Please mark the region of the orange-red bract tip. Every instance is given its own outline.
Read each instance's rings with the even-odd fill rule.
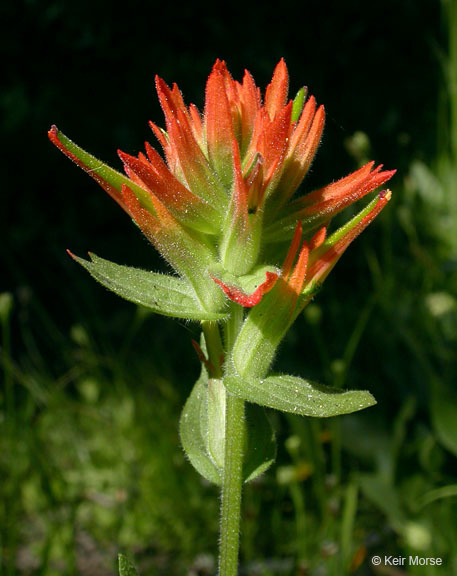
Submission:
[[[283,264],[282,271],[282,275],[285,280],[287,280],[290,274],[299,247],[302,234],[302,224],[300,220],[296,226],[293,238],[287,254]]]
[[[317,280],[321,282],[324,280],[335,264],[348,247],[367,227],[379,214],[391,198],[392,192],[388,189],[381,191],[378,195],[377,202],[369,212],[352,228],[327,249],[322,253],[318,249],[316,253],[317,259],[311,265],[308,270],[308,278],[311,280]]]
[[[326,238],[328,223],[327,223],[317,231],[312,238],[309,246],[311,251],[318,248],[319,247],[323,244]]]
[[[77,258],[69,249],[66,249],[66,253],[74,260],[78,259]]]
[[[48,132],[48,136],[51,140],[57,136],[58,130],[57,126],[53,124],[49,130]]]
[[[66,154],[67,154],[66,148],[63,145],[58,136],[59,134],[59,130],[56,125],[52,125],[50,129],[48,131],[48,137],[51,142],[59,149]]]
[[[287,101],[289,82],[287,67],[283,58],[282,57],[275,69],[271,83],[267,86],[265,97],[265,108],[272,120],[276,115],[285,105]]]
[[[216,277],[212,277],[215,283],[219,285],[229,299],[247,308],[253,307],[261,301],[262,297],[272,289],[278,278],[278,274],[269,271],[265,273],[266,280],[252,293],[247,294],[237,287],[231,285],[225,284]]]
[[[304,242],[300,251],[297,261],[296,265],[288,283],[290,287],[296,293],[297,297],[301,291],[303,286],[306,274],[308,264],[309,254],[310,250],[307,242]]]
[[[379,193],[379,197],[382,201],[383,200],[389,201],[391,199],[392,195],[392,193],[390,189],[386,189],[388,190],[384,190]],[[395,174],[396,170],[395,170],[391,172],[394,172]]]

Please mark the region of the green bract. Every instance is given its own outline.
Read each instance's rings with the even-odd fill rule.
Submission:
[[[181,278],[146,271],[116,264],[90,253],[91,262],[75,256],[72,257],[80,264],[99,282],[107,288],[127,300],[146,307],[159,314],[179,318],[194,320],[220,320],[227,316],[227,312],[211,313],[203,309],[191,285]]]

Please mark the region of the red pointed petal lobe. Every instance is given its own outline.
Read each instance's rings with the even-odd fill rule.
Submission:
[[[175,83],[172,90],[167,85],[160,77],[156,76],[156,88],[161,106],[165,116],[167,124],[179,109],[185,108],[181,93]]]
[[[302,172],[299,176],[301,180],[306,173],[314,157],[321,139],[325,122],[325,111],[323,106],[321,105],[317,110],[308,133],[305,139],[297,144],[294,156],[296,159],[301,158],[300,163],[302,167]]]
[[[267,86],[265,97],[265,107],[271,120],[274,119],[281,109],[285,106],[287,99],[289,81],[287,68],[283,58],[281,59],[275,69],[271,83]]]
[[[195,138],[188,121],[181,111],[179,111],[176,118],[172,119],[169,125],[169,135],[173,150],[175,155],[189,188],[196,191],[199,195],[217,208],[223,209],[227,202],[227,195],[219,179],[209,164],[208,161]]]
[[[307,270],[308,261],[309,257],[309,246],[305,241],[301,250],[293,273],[288,283],[290,288],[294,291],[297,296],[299,295],[302,289],[304,283]]]
[[[282,277],[287,280],[291,272],[294,260],[299,247],[302,233],[302,226],[301,222],[298,222],[296,227],[292,241],[282,268]]]
[[[377,216],[389,201],[392,195],[390,190],[380,192],[376,205],[362,220],[338,240],[332,246],[325,250],[324,245],[317,249],[318,255],[313,258],[309,268],[307,278],[311,281],[322,281],[330,271],[343,253],[354,240]]]
[[[177,219],[190,227],[204,232],[215,233],[218,229],[219,214],[211,205],[195,195],[178,181],[170,172],[160,156],[150,145],[146,143],[146,149],[150,162],[140,152],[139,159],[119,151],[119,155],[125,166],[127,174],[142,187],[150,191],[151,196],[155,195],[171,212]]]
[[[164,150],[168,147],[168,142],[166,137],[164,133],[157,125],[150,121],[149,125],[154,134]]]
[[[264,295],[272,289],[278,279],[278,275],[272,272],[265,272],[266,280],[250,295],[244,293],[239,287],[227,285],[217,278],[213,277],[213,279],[222,289],[229,299],[248,308],[257,305],[261,300]]]
[[[327,230],[327,225],[325,225],[316,232],[312,238],[309,244],[309,247],[310,251],[316,249],[321,246],[324,242],[326,238]]]
[[[305,105],[300,118],[291,138],[290,148],[292,152],[293,152],[299,143],[303,141],[306,137],[309,131],[315,114],[316,106],[316,102],[315,97],[311,95]]]
[[[299,123],[291,135],[289,150],[285,162],[284,170],[279,185],[279,206],[284,205],[298,188],[308,171],[313,160],[322,137],[325,121],[325,114],[324,107],[320,106],[314,114],[315,103],[312,96],[306,105]]]
[[[203,128],[201,116],[196,106],[190,103],[189,110],[190,116],[192,121],[191,124],[192,130],[197,141],[201,148],[203,140]]]
[[[206,136],[209,156],[216,170],[226,185],[230,184],[232,173],[232,142],[234,137],[231,111],[227,95],[225,78],[220,69],[220,64],[217,63],[209,76],[206,89],[205,110]]]
[[[291,129],[291,116],[293,104],[291,100],[288,105],[282,108],[276,116],[274,120],[265,130],[264,148],[261,152],[264,158],[265,168],[267,173],[277,158],[283,159],[288,145],[288,140]]]
[[[138,159],[121,151],[118,151],[119,156],[124,163],[143,183],[151,192],[155,194],[165,203],[181,211],[186,207],[191,207],[198,203],[198,199],[186,188],[176,180],[165,165],[157,152],[151,147],[147,147],[147,152],[151,163],[147,162],[143,155],[143,159]]]
[[[349,176],[347,176],[334,183],[313,192],[297,200],[293,205],[297,208],[301,205],[300,216],[302,218],[316,214],[322,215],[326,214],[339,212],[347,206],[357,201],[389,180],[396,172],[396,170],[386,171],[380,171],[381,166],[370,172],[374,163],[371,162]]]
[[[261,106],[260,95],[253,78],[248,71],[245,71],[242,85],[238,85],[241,113],[241,145],[240,143],[241,153],[244,155],[251,139],[254,128],[256,116]]]

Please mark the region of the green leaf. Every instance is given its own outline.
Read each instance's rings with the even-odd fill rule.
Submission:
[[[226,408],[226,390],[221,379],[209,379],[207,387],[207,446],[212,459],[219,469],[224,469],[225,453],[225,430]]]
[[[225,313],[214,313],[204,310],[195,297],[192,287],[184,280],[180,278],[151,272],[117,264],[101,258],[94,254],[90,254],[91,262],[72,255],[73,259],[81,265],[99,282],[107,288],[125,299],[148,308],[159,314],[174,317],[195,320],[219,320],[225,317]]]
[[[431,387],[431,414],[433,427],[442,446],[457,456],[457,393],[438,379],[434,378]]]
[[[203,367],[202,372],[191,393],[183,409],[180,420],[180,436],[183,449],[195,469],[205,478],[209,481],[217,485],[221,485],[221,475],[219,470],[209,455],[207,446],[208,412],[207,410],[208,402],[207,398],[208,394],[207,390],[208,378],[206,371]]]
[[[247,447],[244,460],[244,468],[243,472],[246,483],[253,480],[262,474],[274,463],[276,456],[276,441],[274,432],[263,408],[254,404],[249,404],[246,406],[247,440]]]
[[[121,554],[118,555],[119,571],[119,575],[122,576],[138,576],[138,574],[134,566],[125,555]]]
[[[198,473],[211,482],[217,485],[221,485],[222,481],[224,454],[220,443],[224,442],[225,422],[225,390],[220,380],[209,380],[206,370],[202,367],[202,372],[191,393],[183,409],[180,420],[180,436],[182,446],[191,463]],[[251,481],[266,471],[274,461],[276,456],[276,443],[273,431],[263,409],[259,406],[249,405],[246,414],[247,431],[243,475],[246,483]],[[211,424],[208,419],[213,419]]]
[[[342,391],[306,381],[300,378],[288,375],[278,375],[263,379],[251,378],[229,377],[225,378],[224,382],[229,392],[249,402],[295,414],[317,417],[330,417],[357,411],[375,404],[376,402],[372,395],[366,391]]]

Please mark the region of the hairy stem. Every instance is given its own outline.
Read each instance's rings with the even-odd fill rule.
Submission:
[[[219,576],[237,576],[241,510],[241,498],[243,478],[243,455],[245,428],[244,413],[244,401],[228,394],[226,404],[226,416],[225,459],[221,506],[220,545],[219,568]]]
[[[236,576],[238,572],[238,565],[243,475],[243,458],[245,435],[244,401],[236,397],[226,393],[225,417],[224,462],[221,501],[220,538],[219,565],[219,576]],[[243,320],[243,310],[241,306],[233,303],[230,318],[225,327],[225,337],[226,353],[223,347],[220,335],[219,324],[212,322],[202,322],[210,367],[210,378],[223,378],[223,366],[226,356],[230,354]]]

